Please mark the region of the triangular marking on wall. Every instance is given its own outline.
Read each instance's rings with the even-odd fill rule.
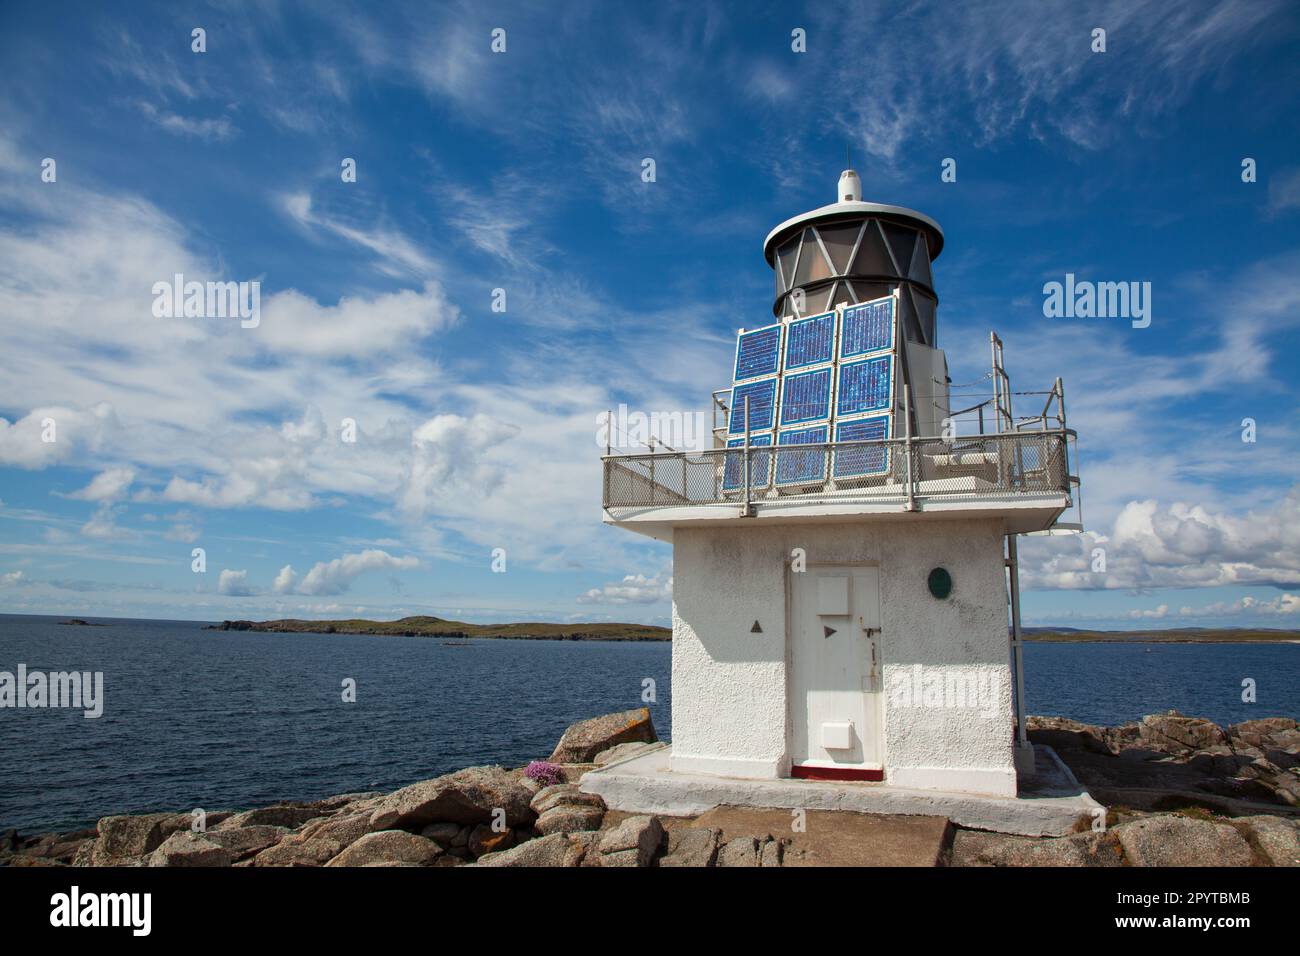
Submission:
[[[758,621],[756,619],[751,629],[751,633],[763,633],[762,629]]]
[[[824,637],[827,638],[836,633],[837,633],[836,629],[824,625]]]

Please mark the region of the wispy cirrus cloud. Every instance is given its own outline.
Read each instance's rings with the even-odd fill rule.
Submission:
[[[143,115],[162,129],[172,133],[209,141],[223,141],[231,139],[238,134],[239,130],[228,116],[200,118],[182,115],[165,109],[160,109],[147,101],[142,101],[137,105]]]
[[[1059,137],[1076,146],[1095,151],[1114,141],[1121,131],[1107,117],[1118,117],[1140,126],[1187,101],[1193,91],[1264,40],[1270,25],[1287,31],[1284,2],[1232,0],[1173,8],[1155,0],[1104,3],[1084,9],[1065,0],[1015,0],[995,5],[820,4],[811,10],[812,40],[828,49],[824,68],[807,73],[800,99],[815,120],[836,125],[869,155],[887,162],[897,161],[912,144],[964,133],[981,146],[1026,131],[1037,137]],[[815,90],[853,89],[847,105],[836,97],[819,108]],[[1107,31],[1106,53],[1093,53],[1093,29]]]
[[[367,250],[373,254],[375,268],[385,275],[396,278],[405,278],[411,276],[435,276],[442,271],[440,264],[426,252],[397,229],[381,225],[357,225],[317,211],[309,192],[294,192],[277,197],[277,203],[284,213],[310,233],[332,235]]]

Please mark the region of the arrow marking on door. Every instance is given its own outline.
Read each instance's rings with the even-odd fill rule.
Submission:
[[[836,629],[824,625],[824,637],[827,638],[836,633],[837,633]]]
[[[751,633],[763,633],[762,629],[758,621],[756,619],[751,629]]]

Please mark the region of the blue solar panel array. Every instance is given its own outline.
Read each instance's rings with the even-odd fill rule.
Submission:
[[[750,488],[764,488],[770,483],[770,452],[758,453],[750,452]],[[743,456],[739,454],[729,454],[725,456],[723,489],[729,491],[741,488],[743,484]],[[771,447],[773,436],[769,433],[761,435],[750,435],[750,447]],[[744,447],[744,437],[728,440],[727,447],[731,448]]]
[[[834,351],[836,316],[834,311],[791,322],[788,326],[784,367],[787,371],[832,362]]]
[[[844,359],[892,349],[894,344],[894,318],[893,311],[894,301],[893,296],[844,309],[840,343],[840,358]]]
[[[736,356],[734,381],[738,382],[769,375],[775,375],[779,369],[782,326],[778,324],[761,329],[740,333],[738,337]]]
[[[821,484],[828,478],[850,481],[889,474],[893,463],[888,445],[869,445],[835,450],[796,447],[832,442],[877,442],[891,438],[897,317],[894,296],[744,333],[738,336],[721,488],[729,492],[739,491],[743,483],[743,457],[737,450],[745,444],[745,399],[749,398],[750,489],[789,488]]]
[[[855,415],[888,410],[892,404],[892,382],[893,354],[885,354],[876,357],[840,365],[836,406],[836,415],[841,418]]]
[[[828,425],[780,432],[778,444],[782,450],[777,451],[776,485],[796,485],[820,483],[825,480],[827,453],[825,447],[801,451],[783,450],[786,446],[814,444],[823,445],[828,441]]]
[[[780,425],[784,426],[829,420],[830,416],[832,373],[830,366],[812,371],[784,376],[781,399]]]
[[[743,435],[745,431],[745,399],[749,398],[749,429],[751,433],[772,429],[774,425],[777,379],[772,378],[733,386],[731,397],[729,431],[730,435]]]
[[[838,479],[865,477],[888,474],[890,466],[890,451],[887,445],[840,449],[836,451],[832,477]],[[882,415],[838,424],[835,430],[835,442],[874,441],[890,438],[890,415]]]

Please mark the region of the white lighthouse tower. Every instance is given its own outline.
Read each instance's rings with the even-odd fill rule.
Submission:
[[[931,268],[945,241],[937,222],[911,209],[863,201],[857,172],[843,172],[834,203],[788,219],[768,234],[763,252],[775,275],[773,319],[739,331],[731,386],[714,393],[714,449],[691,452],[659,450],[604,457],[603,509],[607,523],[673,543],[672,747],[655,785],[668,785],[672,777],[854,781],[863,786],[1013,797],[1034,759],[1024,735],[1015,537],[1064,529],[1061,519],[1078,501],[1060,379],[1042,394],[1041,414],[1014,417],[1000,340],[954,344],[992,357],[982,393],[957,399],[938,340],[938,300]]]

